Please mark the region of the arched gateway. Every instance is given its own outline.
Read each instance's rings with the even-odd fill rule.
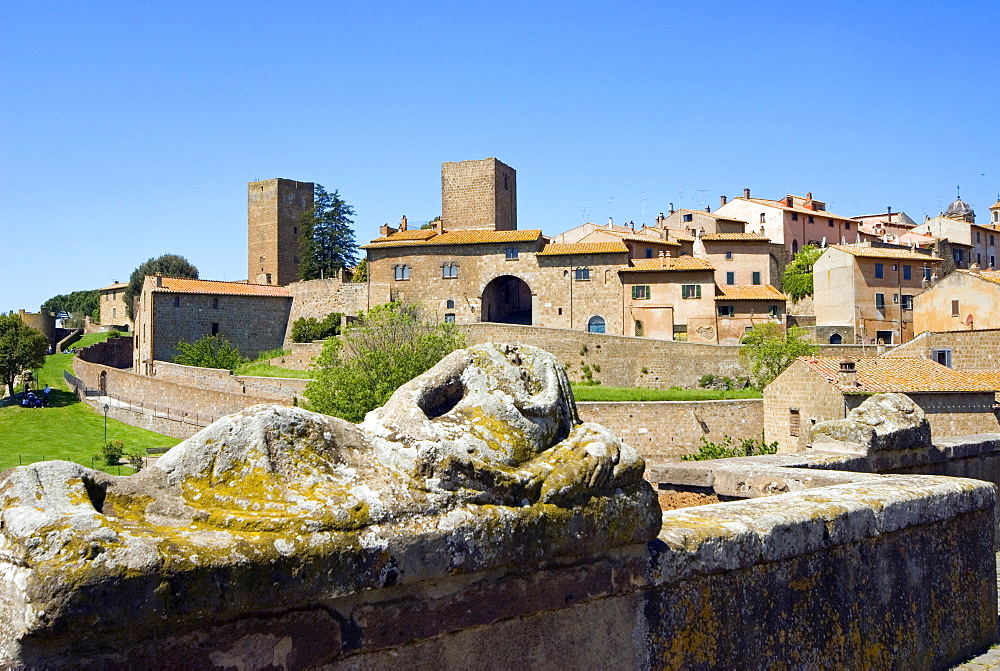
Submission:
[[[527,325],[532,325],[532,294],[527,282],[517,277],[505,275],[495,278],[488,283],[483,291],[481,321],[486,322],[494,322]]]

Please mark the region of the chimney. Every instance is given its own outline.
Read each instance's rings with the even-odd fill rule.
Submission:
[[[855,362],[854,360],[848,358],[840,361],[839,379],[839,383],[841,386],[852,387],[857,387],[857,378]]]
[[[789,195],[787,195],[785,200],[786,204],[787,207],[791,207],[794,205],[793,196]]]
[[[439,218],[435,223],[435,229],[436,233],[440,235],[444,233],[443,224],[443,219]]]
[[[613,227],[613,218],[609,217],[608,222],[608,227],[611,228]]]
[[[760,228],[760,234],[763,236],[765,236],[765,228],[766,227],[762,226]]]
[[[155,277],[154,286],[157,288],[162,288],[162,280],[163,278],[162,273],[157,272]]]
[[[751,198],[750,197],[750,189],[748,188],[744,188],[743,193],[743,197],[747,199]]]
[[[975,275],[979,275],[980,273],[980,266],[976,263],[971,264],[971,265],[969,270],[971,274]]]
[[[720,207],[726,205],[727,203],[727,196],[721,194],[720,199]]]
[[[887,218],[890,222],[891,221],[892,211],[892,209],[890,205],[888,208],[887,206]]]
[[[674,207],[674,205],[672,202],[670,203],[669,204],[669,214],[673,215],[675,211]]]
[[[711,213],[710,205],[705,207],[705,212],[707,213]]]
[[[407,218],[404,214],[401,219],[400,227],[399,230],[402,231],[406,231],[407,229]]]

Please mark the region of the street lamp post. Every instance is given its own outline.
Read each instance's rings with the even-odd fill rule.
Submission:
[[[107,414],[109,410],[109,406],[106,402],[103,406],[104,416],[104,444],[107,444]]]

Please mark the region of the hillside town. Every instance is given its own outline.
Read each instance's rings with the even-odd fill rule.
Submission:
[[[115,666],[108,650],[124,648],[141,660],[166,649],[168,666],[180,665],[207,622],[234,641],[280,633],[264,647],[288,669],[335,661],[381,666],[399,654],[418,666],[428,639],[451,650],[460,637],[505,627],[530,636],[536,619],[561,633],[581,591],[585,622],[612,632],[570,656],[576,666],[626,657],[637,668],[729,667],[705,659],[792,659],[786,632],[812,627],[818,614],[887,642],[884,650],[808,636],[811,660],[849,660],[847,667],[944,666],[966,660],[997,641],[994,519],[1000,459],[1000,271],[995,266],[1000,200],[982,218],[961,198],[919,223],[903,211],[851,216],[831,213],[812,193],[721,196],[715,211],[667,207],[651,225],[588,222],[560,232],[518,228],[517,171],[495,157],[441,165],[441,217],[414,227],[405,216],[360,248],[359,264],[299,279],[317,184],[276,178],[248,183],[247,280],[229,281],[165,272],[144,275],[131,303],[127,281],[98,289],[99,311],[68,328],[66,314],[24,311],[7,316],[42,334],[51,358],[73,355],[41,399],[30,387],[44,381],[27,367],[4,402],[47,413],[51,388],[103,415],[106,448],[108,420],[173,440],[140,453],[104,450],[105,470],[45,459],[8,471],[0,496],[17,521],[4,540],[30,556],[25,572],[63,572],[79,585],[101,585],[162,551],[165,537],[178,563],[166,570],[178,584],[196,580],[183,561],[226,584],[233,613],[254,612],[257,624],[233,624],[211,590],[172,598],[198,617],[168,626],[165,641],[121,641],[133,601],[105,616],[91,645],[62,645],[48,625],[18,621],[16,626],[41,632],[38,645],[8,631],[0,663],[58,666],[72,659]],[[352,331],[363,331],[384,307],[456,338],[424,370],[354,417],[322,409],[317,386]],[[39,542],[43,527],[24,507],[36,481],[51,482],[33,495],[54,519],[109,530],[87,540],[107,561],[61,567],[62,552],[76,552],[77,532]],[[714,595],[707,606],[724,626],[705,645],[706,613],[687,601],[720,585],[760,610],[761,628],[738,627],[743,612]],[[203,342],[223,343],[265,370],[188,363],[183,354]],[[862,549],[873,557],[875,579],[895,586],[893,599],[876,598],[840,553]],[[573,396],[597,386],[682,394],[681,400],[582,400]],[[760,339],[803,348],[762,377],[750,357]],[[51,607],[60,597],[48,587],[30,593],[13,587],[0,594],[0,608]],[[350,624],[302,624],[279,613],[320,601]],[[147,620],[178,606],[137,582],[128,588],[151,607]],[[70,629],[90,622],[88,610],[75,601],[57,612]],[[349,646],[343,639],[316,647],[316,628],[345,637],[349,626],[366,633]],[[539,601],[499,598],[526,580],[546,596]],[[552,666],[552,651],[535,646],[522,653],[542,668]],[[439,607],[444,614],[429,628],[410,631],[419,614]],[[299,560],[322,572],[332,592],[299,574]],[[828,587],[803,589],[786,569],[793,576],[826,576]],[[927,641],[895,640],[898,618]],[[210,555],[224,539],[238,539],[239,552]],[[364,618],[373,612],[393,625],[377,631]],[[225,576],[242,562],[253,569],[236,581]],[[262,666],[257,648],[232,654]],[[943,606],[958,600],[974,604],[967,613]],[[780,596],[769,601],[754,571]],[[605,574],[632,576],[599,588]],[[277,577],[261,583],[264,565]],[[930,633],[924,611],[938,619]]]

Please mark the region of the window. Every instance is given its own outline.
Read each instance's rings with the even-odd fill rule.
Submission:
[[[844,225],[844,230],[850,230],[850,222],[846,222],[845,220]]]
[[[792,212],[791,216],[791,220],[793,221],[797,221],[798,219],[798,214],[794,212]]]
[[[903,294],[901,298],[902,309],[907,310],[913,310],[913,295]]]
[[[981,253],[977,253],[977,265],[981,265]]]
[[[293,234],[297,235],[298,231],[297,230],[297,226],[294,226],[293,229]]]
[[[773,318],[779,318],[779,305],[769,305],[769,316]]]
[[[650,248],[646,248],[645,250],[645,254],[646,258],[652,258],[653,256],[652,251],[654,251]]]
[[[693,215],[691,214],[684,214],[682,218],[684,223],[685,222],[692,222],[693,220]]]
[[[761,285],[761,273],[758,271],[754,271],[752,274],[752,285]]]
[[[874,268],[874,274],[876,279],[882,279],[884,276],[884,268],[883,264],[879,263],[875,263]]]
[[[299,257],[295,256],[297,257],[293,257],[293,260],[296,265],[299,264],[300,260]]]
[[[953,249],[953,260],[957,263],[962,263],[963,259],[963,250],[959,249]]]
[[[180,306],[180,300],[179,296],[175,296],[173,300],[173,305],[175,308]]]
[[[876,342],[879,344],[893,344],[893,331],[886,331],[876,331]]]
[[[116,307],[113,307],[112,310],[112,316],[113,318],[116,317]]]
[[[734,317],[734,306],[730,305],[718,305],[717,308],[717,312],[719,317]]]
[[[960,317],[960,304],[959,300],[951,300],[951,317]]]
[[[447,263],[442,266],[442,278],[457,278],[457,270],[458,266],[454,263]]]
[[[446,309],[454,309],[455,307],[455,301],[451,299],[450,299],[446,301]]]
[[[766,213],[763,213],[763,211],[760,215],[760,221],[761,223],[765,223],[766,219]]]
[[[895,272],[899,269],[898,268],[897,264],[892,264],[892,271]]]
[[[797,409],[790,409],[789,424],[789,435],[795,437],[799,436],[800,428],[800,411]]]
[[[903,280],[912,280],[912,267],[909,265],[903,265]]]
[[[733,257],[733,255],[731,251],[727,251],[726,253],[725,251],[725,259],[727,260],[731,260]]]
[[[930,280],[931,276],[931,270],[929,266],[924,266],[922,270],[923,270],[923,279],[926,280]]]
[[[897,294],[893,294],[893,304],[898,304],[899,302],[899,295]]]
[[[635,300],[640,300],[649,299],[651,296],[651,289],[649,285],[637,285],[632,287],[632,298]]]
[[[506,260],[518,260],[519,248],[517,247],[508,247],[505,251],[505,256]]]
[[[398,265],[394,266],[394,280],[409,280],[409,266],[404,264],[405,265]]]
[[[595,333],[605,333],[606,324],[604,319],[599,316],[593,316],[588,322],[588,332]]]
[[[885,307],[885,293],[875,293],[875,304],[876,310],[884,311]]]
[[[994,246],[995,243],[994,242],[995,236],[991,234],[989,240],[989,242],[990,246]]]
[[[835,226],[834,221],[835,220],[829,219],[828,220],[828,227],[833,227]]]
[[[735,285],[735,273],[732,271],[728,271],[726,274],[726,285]]]
[[[932,351],[932,359],[938,363],[947,367],[952,367],[952,349],[936,349]]]
[[[644,337],[644,323],[637,319],[634,323],[634,335],[638,337]]]
[[[448,323],[455,323],[456,315],[453,313],[446,313],[445,316],[445,322]]]
[[[213,298],[212,301],[212,308],[214,309],[218,309],[219,305],[219,303],[218,298]]]
[[[833,333],[829,338],[829,344],[842,344],[842,336],[838,333]]]
[[[219,323],[212,323],[211,326],[211,335],[215,336],[219,334]]]
[[[682,285],[681,287],[682,299],[700,299],[702,294],[701,285],[694,284],[692,285]]]
[[[981,234],[978,230],[976,233],[976,242],[979,243],[981,242]]]
[[[575,274],[575,279],[578,281],[590,281],[590,268],[576,268],[574,272]]]
[[[996,267],[995,256],[991,254],[990,259],[990,268],[994,268]]]
[[[812,215],[808,216],[808,222],[809,224],[813,224],[815,223],[814,218],[814,216],[810,216]]]

